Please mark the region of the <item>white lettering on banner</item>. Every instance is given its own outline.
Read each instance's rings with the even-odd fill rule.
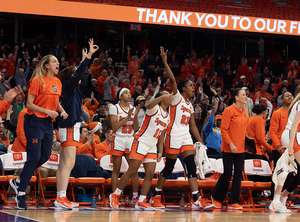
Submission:
[[[263,31],[266,27],[266,25],[265,20],[260,18],[261,19],[257,19],[254,24],[255,29],[258,31]],[[258,27],[258,23],[261,22],[262,23],[262,27],[260,28]]]
[[[185,14],[185,12],[182,12],[181,23],[183,25],[185,21],[188,25],[192,25],[191,24],[188,18],[192,13],[189,13]]]
[[[292,21],[290,24],[290,33],[293,33],[293,29],[297,29],[297,22]]]
[[[146,9],[144,8],[137,8],[137,10],[139,13],[139,21],[142,21],[143,17],[143,12],[146,12]]]
[[[176,24],[180,24],[180,22],[181,12],[177,12],[177,18],[174,12],[172,11],[170,12],[170,16],[169,23],[171,23],[172,25],[173,19]]]
[[[217,19],[215,15],[211,14],[210,14],[206,16],[205,21],[206,26],[210,27],[214,27],[217,23]],[[210,18],[213,18],[213,22],[211,25],[208,21],[209,17]]]
[[[202,26],[201,25],[203,19],[206,15],[207,14],[203,14],[202,13],[201,18],[198,13],[195,13],[196,16],[198,21],[198,26]]]
[[[279,20],[278,23],[277,32],[281,32],[279,31],[282,30],[282,32],[286,33],[285,29],[286,25],[286,22],[281,20]]]
[[[277,24],[277,20],[274,20],[273,28],[271,30],[270,26],[270,22],[271,22],[269,18],[267,21],[267,30],[270,32],[274,32],[276,30]]]
[[[146,16],[146,20],[148,23],[151,16],[153,18],[153,22],[156,22],[157,12],[157,10],[154,10],[153,14],[150,13],[150,9],[147,9]]]
[[[236,29],[237,25],[237,21],[240,20],[240,17],[236,16],[233,16],[230,18],[234,20],[233,28]]]
[[[218,17],[218,26],[221,28],[226,28],[228,24],[228,16],[225,16],[225,22],[223,26],[221,23],[222,17],[220,14]]]
[[[251,26],[251,20],[249,18],[245,17],[244,17],[240,20],[239,25],[241,28],[241,29],[246,30],[248,30]],[[248,25],[246,26],[243,25],[244,20],[245,21],[247,21]]]
[[[167,15],[165,10],[163,10],[160,15],[157,21],[158,23],[162,21],[163,21],[167,24],[168,24],[168,20]]]

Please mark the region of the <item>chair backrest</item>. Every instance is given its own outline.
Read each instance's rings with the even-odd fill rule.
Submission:
[[[103,156],[100,161],[100,166],[105,170],[109,171],[113,171],[113,163],[112,156],[110,155],[105,155],[107,156]],[[122,158],[122,163],[120,168],[120,172],[123,173],[127,171],[128,169],[128,164],[124,156]]]
[[[1,154],[1,158],[3,165],[3,169],[6,170],[22,169],[23,168],[25,163],[27,159],[27,153],[25,152],[17,152],[13,153],[9,153],[2,155]]]
[[[205,173],[211,173],[215,171],[216,167],[216,163],[217,159],[211,158],[209,158],[209,160],[211,164],[212,168],[208,171]]]
[[[223,173],[224,171],[223,164],[223,160],[224,159],[220,158],[216,160],[214,164],[215,164],[214,167],[215,172],[218,173]]]
[[[268,176],[272,175],[272,172],[270,166],[268,162],[264,160],[254,159],[246,159],[244,163],[244,171],[246,175],[253,175]]]
[[[59,154],[54,154],[53,152],[50,156],[48,161],[44,163],[41,167],[43,167],[49,169],[55,170],[57,171],[59,163]]]

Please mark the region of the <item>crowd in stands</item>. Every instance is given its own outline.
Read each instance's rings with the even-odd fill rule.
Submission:
[[[263,60],[242,56],[238,67],[232,67],[230,58],[224,60],[217,66],[211,55],[201,55],[192,50],[185,54],[179,54],[175,51],[168,51],[168,63],[178,82],[186,78],[193,82],[195,89],[195,95],[191,99],[195,112],[195,122],[202,138],[208,148],[208,156],[220,157],[220,153],[222,140],[220,128],[223,111],[233,103],[231,96],[231,89],[238,88],[244,89],[248,97],[245,106],[250,117],[255,115],[257,129],[253,128],[248,129],[249,135],[256,136],[259,129],[260,137],[256,142],[263,148],[252,154],[270,160],[271,147],[266,141],[270,139],[269,132],[270,120],[274,111],[281,107],[285,107],[287,102],[283,96],[287,91],[294,95],[296,89],[300,84],[300,68],[297,61],[284,62],[286,71],[280,75],[274,75],[271,65],[263,66]],[[141,107],[138,118],[140,128],[145,114],[145,102],[152,96],[157,84],[161,82],[160,86],[171,93],[171,86],[164,69],[159,54],[155,55],[147,49],[140,55],[136,55],[128,45],[127,50],[127,65],[120,66],[107,51],[98,53],[86,69],[79,88],[84,97],[82,104],[82,117],[85,123],[80,129],[80,145],[75,153],[88,155],[99,160],[105,155],[109,155],[112,138],[112,129],[108,120],[108,111],[110,106],[117,103],[116,95],[120,88],[129,88],[131,95],[131,105]],[[0,49],[0,71],[1,75],[0,90],[0,99],[3,100],[4,95],[9,89],[17,87],[19,93],[12,102],[10,108],[1,116],[0,139],[0,149],[3,153],[10,152],[26,152],[26,139],[21,124],[24,120],[24,115],[26,111],[26,97],[34,69],[42,58],[36,46],[30,51],[25,43],[13,46],[3,45]],[[57,57],[60,62],[60,71],[69,66],[77,66],[80,62],[81,47],[74,40],[65,50],[57,51]],[[254,105],[264,104],[267,109],[259,108],[253,109]],[[59,142],[58,133],[56,133],[55,144]],[[55,121],[56,130],[59,123]],[[254,113],[255,109],[259,113]]]

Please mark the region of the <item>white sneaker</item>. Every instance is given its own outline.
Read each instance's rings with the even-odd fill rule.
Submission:
[[[206,209],[213,208],[214,206],[213,204],[209,204],[200,196],[198,200],[192,203],[191,209],[193,210],[194,208],[194,210],[197,209]]]
[[[281,195],[280,196],[280,201],[283,206],[287,206],[286,202],[288,198],[288,196],[284,197]]]
[[[273,200],[269,206],[269,209],[272,211],[284,213],[289,213],[292,212],[285,207],[287,206],[284,206],[280,203],[282,202],[275,202]]]

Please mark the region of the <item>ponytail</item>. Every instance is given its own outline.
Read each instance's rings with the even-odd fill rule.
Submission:
[[[288,113],[288,118],[291,112],[292,106],[293,108],[294,104],[300,100],[300,93],[298,94],[297,95],[294,99],[289,108]]]

